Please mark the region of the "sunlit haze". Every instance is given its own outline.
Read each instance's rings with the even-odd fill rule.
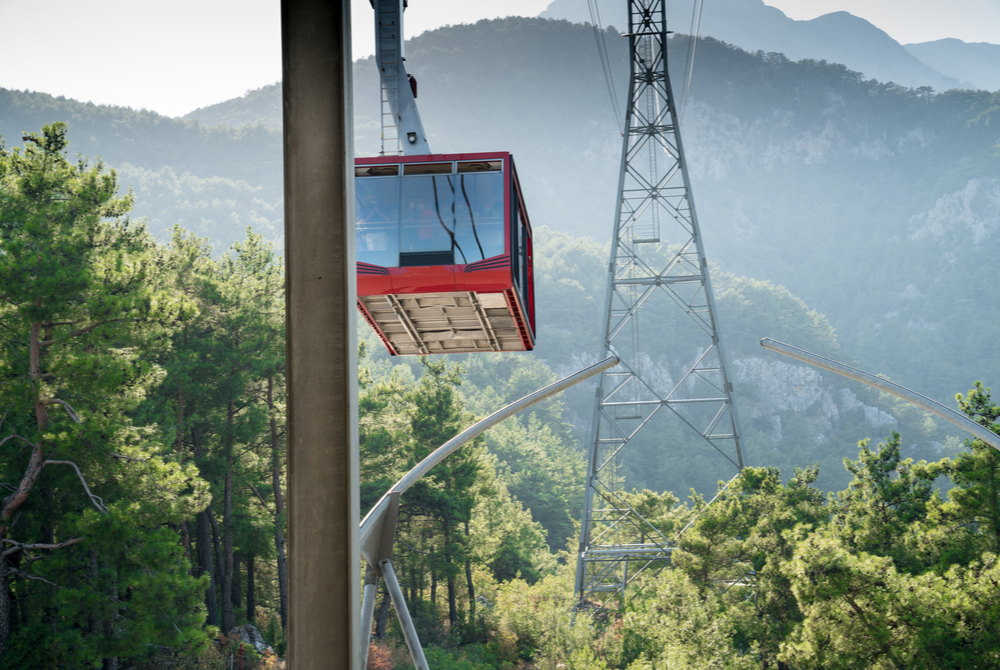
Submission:
[[[836,11],[845,11],[867,20],[880,28],[900,43],[924,42],[950,37],[969,42],[983,42],[1000,43],[1000,0],[951,0],[946,3],[935,0],[764,0],[764,4],[778,8],[792,19],[805,20]]]
[[[0,87],[38,91],[96,103],[149,109],[174,117],[279,81],[281,68],[278,0],[87,0],[0,0],[0,26],[4,26],[0,49]],[[995,0],[954,0],[946,6],[935,0],[767,0],[794,18],[805,19],[841,8],[868,19],[901,42],[922,41],[947,37],[1000,43],[1000,3]],[[510,15],[536,16],[549,5],[549,0],[413,0],[406,16],[406,34],[411,37],[436,27]],[[368,0],[352,0],[354,56],[363,57],[373,52],[373,30]]]

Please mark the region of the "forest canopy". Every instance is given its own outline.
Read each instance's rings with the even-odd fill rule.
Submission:
[[[207,241],[176,227],[169,242],[159,242],[128,216],[133,199],[104,164],[67,158],[67,126],[57,122],[0,151],[0,476],[0,668],[221,668],[234,661],[271,668],[282,651],[287,608],[287,559],[285,547],[283,274],[270,244],[252,230],[219,256]],[[645,571],[619,609],[574,615],[573,554],[584,469],[569,405],[556,399],[496,429],[455,455],[403,497],[396,553],[400,578],[433,668],[552,668],[767,667],[816,668],[997,667],[1000,608],[993,591],[1000,574],[1000,456],[977,439],[958,445],[951,457],[916,462],[903,456],[906,437],[890,430],[876,446],[862,439],[855,458],[843,460],[846,487],[829,495],[816,486],[819,468],[746,467],[709,505],[701,494],[627,487],[621,493],[675,543],[671,560]],[[400,474],[481,415],[552,380],[556,373],[538,359],[495,354],[455,361],[394,362],[374,353],[370,336],[362,343],[359,385],[362,504],[365,511]],[[374,621],[371,668],[405,667],[405,648],[383,595]],[[737,304],[776,301],[778,311],[803,308],[788,293],[763,283],[731,277],[721,295]],[[1000,409],[984,385],[957,396],[958,410],[998,433]],[[556,237],[566,291],[578,291],[579,243]],[[835,344],[827,322],[814,313],[799,332],[816,343]],[[247,624],[259,627],[267,643],[241,642]]]

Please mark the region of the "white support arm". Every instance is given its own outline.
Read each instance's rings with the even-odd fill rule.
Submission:
[[[994,433],[965,415],[905,387],[861,370],[769,338],[761,338],[760,343],[764,348],[849,378],[898,397],[929,412],[942,419],[949,422],[1000,451],[1000,435]]]
[[[383,96],[389,104],[396,125],[404,155],[431,154],[405,67],[403,17],[406,0],[372,0],[376,22],[376,62],[379,68]]]

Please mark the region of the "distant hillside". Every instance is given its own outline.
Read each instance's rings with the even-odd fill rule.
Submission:
[[[206,126],[226,126],[232,128],[261,124],[274,128],[280,128],[282,109],[280,82],[248,92],[240,97],[197,109],[185,115],[183,119],[196,121]]]
[[[792,20],[776,8],[766,5],[760,0],[715,0],[704,4],[700,28],[700,35],[710,36],[752,52],[757,51],[782,53],[791,60],[810,59],[839,63],[878,80],[913,87],[930,86],[940,91],[970,86],[963,83],[966,79],[951,72],[944,74],[905,49],[883,31],[865,20],[844,12],[837,12],[806,21]],[[585,3],[574,0],[553,0],[541,16],[589,23],[590,15]],[[679,33],[690,33],[694,0],[668,0],[667,13],[672,29]],[[604,24],[615,26],[622,33],[627,26],[626,3],[616,0],[598,0],[597,4]]]
[[[699,44],[690,98],[683,108],[682,127],[697,205],[709,258],[730,273],[783,286],[829,319],[844,350],[861,365],[946,401],[977,379],[1000,380],[1000,360],[993,354],[1000,324],[1000,297],[990,289],[994,259],[1000,255],[1000,99],[986,92],[957,91],[941,94],[871,81],[839,64],[791,61],[777,54],[752,54],[707,38]],[[533,224],[538,227],[607,242],[614,210],[621,145],[619,119],[614,117],[589,26],[544,19],[509,19],[438,29],[410,41],[407,61],[420,83],[419,105],[435,151],[512,150],[516,155]],[[277,241],[281,232],[280,88],[276,85],[197,112],[184,121],[5,90],[0,97],[0,134],[15,145],[22,132],[61,118],[70,124],[71,150],[105,158],[137,192],[137,211],[162,236],[177,222],[226,246],[250,224]],[[378,152],[378,82],[371,58],[355,64],[355,148],[364,155]],[[625,42],[609,32],[609,54],[619,96],[626,95],[628,66]],[[688,50],[686,37],[677,36],[670,52],[677,82]],[[597,335],[580,333],[589,348]],[[773,333],[746,333],[749,340]]]
[[[940,95],[869,81],[840,65],[790,61],[782,56],[747,53],[706,38],[698,47],[691,99],[683,111],[683,132],[709,255],[731,271],[784,285],[831,318],[845,347],[865,365],[946,400],[976,378],[1000,378],[1000,364],[990,352],[989,334],[1000,321],[1000,302],[961,280],[961,268],[983,266],[1000,248],[996,219],[1000,166],[994,146],[1000,141],[996,101],[987,93],[955,92]],[[508,148],[517,154],[534,223],[606,240],[614,205],[621,142],[589,28],[557,21],[514,19],[439,29],[409,42],[409,63],[420,82],[422,116],[436,151]],[[368,155],[378,152],[378,85],[372,60],[358,62],[355,82],[357,151]],[[609,31],[608,44],[619,95],[626,94],[626,43]],[[273,86],[270,101],[247,97],[247,118],[266,120],[280,94]],[[678,36],[670,56],[678,82],[687,54],[687,40]],[[972,323],[969,336],[955,336]]]
[[[0,89],[0,136],[9,145],[19,144],[23,132],[38,132],[42,125],[63,120],[69,125],[70,151],[103,161],[118,171],[121,183],[134,189],[138,200],[133,215],[148,218],[152,230],[165,239],[174,223],[215,241],[221,248],[240,238],[248,225],[271,239],[279,239],[282,230],[280,209],[282,157],[279,127],[247,126],[235,128],[222,125],[210,128],[194,122],[168,118],[151,112],[83,103],[46,94]]]
[[[904,45],[907,51],[942,73],[971,82],[975,87],[992,91],[1000,90],[1000,45],[988,43],[967,43],[961,40],[951,38],[927,42]]]

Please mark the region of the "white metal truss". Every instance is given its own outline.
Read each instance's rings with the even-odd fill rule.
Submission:
[[[673,540],[628,502],[629,478],[636,472],[681,471],[687,460],[711,465],[713,475],[728,479],[744,466],[730,382],[725,369],[709,275],[690,187],[667,67],[667,35],[664,0],[629,0],[630,79],[617,207],[609,268],[603,348],[623,361],[619,367],[602,374],[596,400],[575,587],[581,607],[612,609],[619,607],[627,585],[643,572],[668,564]]]
[[[376,16],[376,62],[380,71],[381,93],[381,155],[392,154],[421,155],[431,153],[415,101],[415,97],[405,65],[403,22],[403,15],[407,2],[403,0],[371,0]]]

